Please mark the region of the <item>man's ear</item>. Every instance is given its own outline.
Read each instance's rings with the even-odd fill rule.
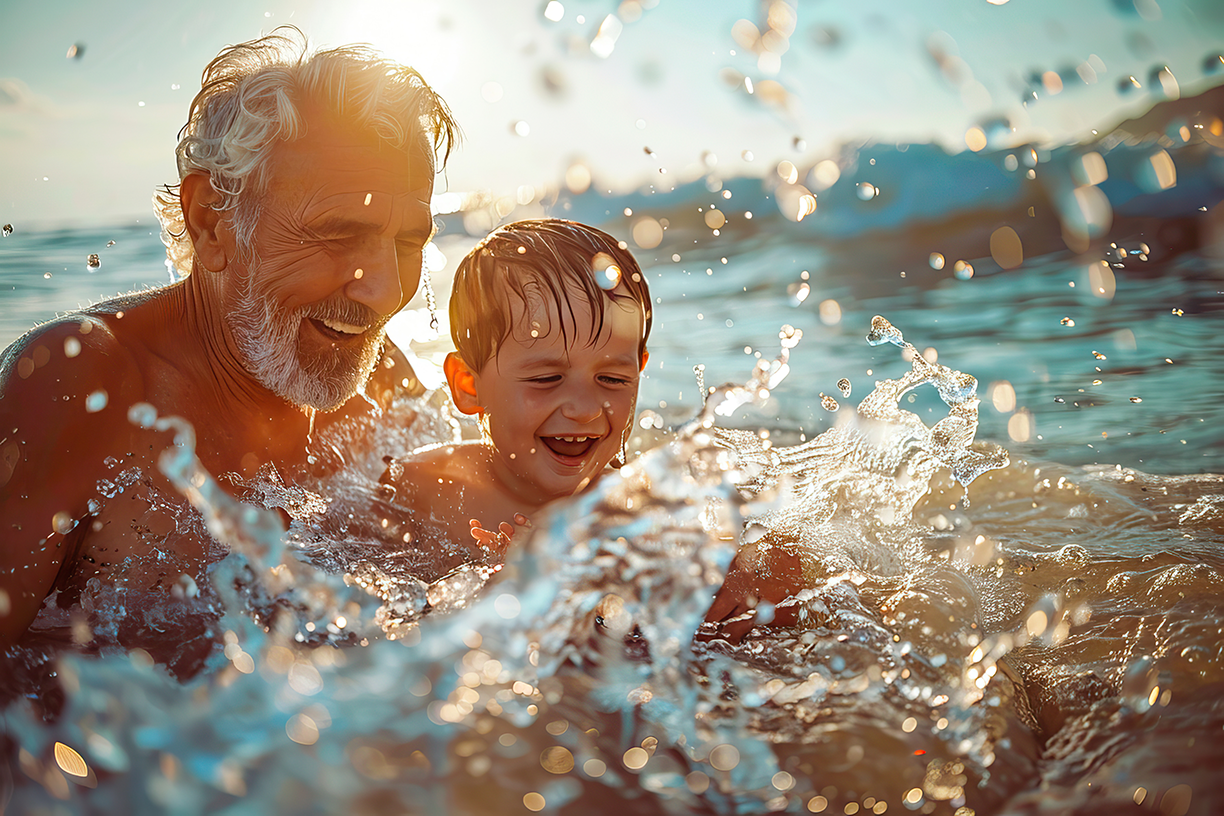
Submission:
[[[642,351],[640,366],[639,371],[643,371],[647,364],[649,357],[649,352],[645,350]]]
[[[222,211],[215,208],[221,199],[220,194],[212,187],[210,177],[204,173],[190,173],[181,181],[179,194],[185,225],[190,237],[197,259],[206,270],[217,272],[224,270],[228,265],[234,245],[229,223]]]
[[[443,367],[454,404],[460,412],[470,415],[480,413],[482,409],[478,400],[474,374],[457,352],[450,352],[445,359]]]

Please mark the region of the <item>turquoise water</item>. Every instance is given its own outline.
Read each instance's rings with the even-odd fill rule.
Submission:
[[[289,577],[247,544],[217,568],[226,653],[197,678],[180,685],[141,653],[66,660],[58,669],[67,699],[60,719],[44,725],[20,702],[5,711],[11,789],[5,812],[348,813],[696,812],[975,813],[1216,813],[1224,804],[1217,771],[1224,754],[1224,613],[1224,446],[1220,446],[1224,272],[1211,236],[1221,185],[1188,193],[1180,210],[1116,217],[1117,233],[1077,254],[1062,246],[1054,204],[1031,217],[1023,181],[1010,205],[972,195],[943,207],[937,195],[864,201],[853,193],[869,167],[867,147],[820,201],[816,215],[795,224],[779,208],[779,188],[753,180],[707,180],[666,194],[560,196],[549,211],[595,221],[626,237],[644,216],[669,222],[657,247],[635,249],[659,302],[641,399],[640,457],[630,470],[544,519],[493,581],[469,570],[426,587],[345,517],[368,509],[384,455],[442,437],[447,428],[435,401],[403,405],[391,420],[421,412],[417,425],[385,432],[344,484],[302,486],[332,503],[326,512],[302,511],[288,540],[323,570],[290,561]],[[54,312],[166,277],[156,236],[141,225],[38,234],[18,226],[0,245],[3,342]],[[855,405],[912,369],[897,347],[864,342],[874,315],[885,315],[921,353],[978,379],[977,439],[1007,449],[1011,464],[975,479],[965,495],[913,425],[850,421]],[[739,644],[691,639],[740,541],[801,551],[807,569],[798,628],[759,628]],[[782,358],[781,333],[795,340],[768,391],[716,422],[770,437],[781,457],[754,471],[766,448],[719,446],[702,422],[695,365],[708,385],[748,382],[756,364]],[[953,412],[931,386],[892,399],[930,427]],[[1024,235],[1025,263],[1004,271],[990,253],[989,235],[1004,224]],[[475,238],[451,215],[437,243],[446,260],[438,288]],[[266,631],[241,610],[272,597],[301,605]],[[267,587],[264,595],[225,592],[246,564]],[[129,618],[144,614],[147,599],[101,594]],[[924,155],[946,178],[963,178],[959,159]],[[901,165],[873,183],[905,190],[911,171]],[[414,347],[426,366],[446,344],[426,337]],[[728,219],[716,236],[703,217],[713,202]],[[389,640],[375,620],[409,621]],[[1193,243],[1166,227],[1197,224]],[[1056,157],[1037,167],[1058,179]],[[102,641],[107,612],[92,621]],[[405,338],[424,320],[398,325]]]
[[[974,277],[961,281],[951,269],[953,253],[965,240],[875,234],[829,246],[818,231],[783,219],[758,182],[748,181],[748,189],[727,200],[706,193],[729,213],[757,211],[757,217],[715,237],[709,229],[672,229],[657,249],[634,248],[661,303],[639,406],[687,420],[698,403],[692,366],[704,365],[709,382],[745,379],[759,353],[772,357],[779,327],[787,323],[804,330],[795,373],[780,386],[766,423],[785,433],[814,434],[829,426],[832,417],[820,408],[820,393],[835,394],[837,380],[847,376],[860,394],[871,385],[881,352],[858,342],[873,314],[884,314],[983,382],[983,398],[992,383],[1011,383],[1017,407],[1032,415],[1032,432],[1024,442],[1008,438],[1007,425],[1013,411],[983,410],[980,425],[984,436],[1008,442],[1018,455],[1073,464],[1120,464],[1163,475],[1224,471],[1224,446],[1217,444],[1224,406],[1211,386],[1224,372],[1219,331],[1224,285],[1219,259],[1199,251],[1148,259],[1110,257],[1115,287],[1108,298],[1091,294],[1090,268],[1106,259],[1105,248],[1079,258],[1064,249],[1029,258],[1020,270],[1003,271],[991,263],[987,241],[980,239],[962,256],[975,265]],[[17,232],[0,242],[0,342],[8,343],[42,319],[136,287],[161,285],[168,280],[156,230],[139,224],[64,232]],[[601,224],[619,235],[629,236],[635,219],[618,215],[623,208],[675,218],[673,199],[629,196],[608,201],[590,194],[575,215]],[[449,265],[434,275],[443,300],[452,267],[475,240],[455,221],[439,241]],[[831,324],[821,320],[820,302],[835,300],[840,318]],[[435,357],[447,349],[444,340],[417,344],[421,355]],[[949,269],[931,270],[928,253],[947,252]],[[791,293],[806,281],[811,293],[799,304]],[[1152,227],[1128,242],[1135,247],[1156,232]],[[86,258],[98,253],[101,265],[91,271]],[[410,332],[397,335],[407,346],[414,338]],[[421,297],[408,308],[425,309]],[[686,217],[706,202],[697,199]]]

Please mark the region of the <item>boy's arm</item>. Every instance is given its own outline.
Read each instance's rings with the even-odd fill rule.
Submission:
[[[76,315],[28,335],[6,350],[0,362],[0,646],[14,643],[30,625],[65,562],[68,536],[96,510],[98,480],[105,477],[107,456],[127,463],[144,452],[135,450],[135,430],[126,417],[127,408],[143,390],[139,370],[102,321]]]

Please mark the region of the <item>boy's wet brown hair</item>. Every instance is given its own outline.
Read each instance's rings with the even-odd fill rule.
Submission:
[[[644,325],[638,353],[644,352],[652,323],[652,311],[646,278],[625,244],[595,227],[561,219],[522,220],[497,228],[468,253],[456,271],[449,307],[452,338],[461,358],[473,372],[479,372],[496,354],[499,346],[512,330],[512,298],[517,298],[524,304],[554,304],[561,319],[560,329],[568,346],[579,339],[568,336],[575,326],[573,298],[585,298],[595,319],[588,342],[594,343],[602,331],[605,300],[633,300],[642,311]]]

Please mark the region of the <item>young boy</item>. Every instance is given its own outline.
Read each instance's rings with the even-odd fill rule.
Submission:
[[[479,418],[481,440],[432,446],[392,463],[380,481],[394,490],[393,503],[407,512],[407,539],[448,558],[499,560],[515,528],[550,501],[580,492],[610,467],[623,465],[652,321],[648,284],[625,244],[597,229],[564,219],[519,221],[496,229],[471,251],[457,268],[449,309],[452,337],[457,350],[446,357],[444,370],[456,409]]]

